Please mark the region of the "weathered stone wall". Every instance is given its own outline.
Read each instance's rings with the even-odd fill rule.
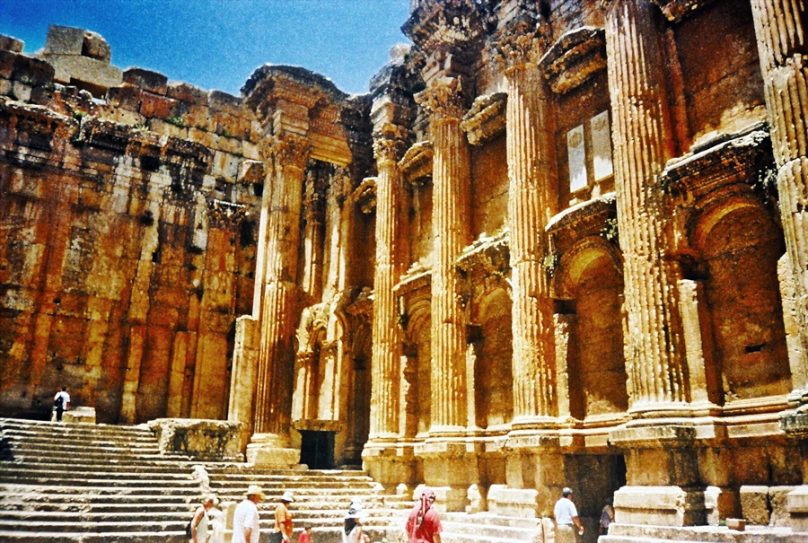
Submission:
[[[88,92],[54,84],[54,69],[47,63],[8,49],[0,52],[0,147],[0,184],[3,233],[0,253],[2,390],[0,409],[8,415],[46,416],[56,387],[68,386],[74,405],[95,406],[99,422],[138,422],[165,415],[224,418],[229,386],[229,370],[235,317],[251,306],[257,222],[254,214],[264,177],[256,146],[258,135],[251,117],[236,97],[169,82],[164,75],[137,69],[124,71],[122,86],[108,88],[104,99],[93,99]]]

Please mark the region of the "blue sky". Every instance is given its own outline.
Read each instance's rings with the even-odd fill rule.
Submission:
[[[409,0],[0,0],[0,34],[11,35],[25,42],[25,53],[32,54],[44,46],[48,25],[53,24],[86,28],[102,34],[112,49],[112,63],[122,68],[137,66],[161,72],[171,80],[185,81],[208,90],[217,89],[238,95],[243,84],[256,68],[265,63],[299,65],[328,77],[342,90],[349,93],[366,93],[370,77],[388,61],[390,48],[397,43],[410,43],[399,29],[409,15]]]

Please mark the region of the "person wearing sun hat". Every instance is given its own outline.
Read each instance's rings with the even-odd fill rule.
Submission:
[[[249,486],[246,493],[246,497],[235,509],[233,520],[233,528],[232,543],[259,543],[260,533],[260,518],[257,505],[265,496],[260,486],[254,484]]]
[[[342,535],[342,543],[368,543],[369,537],[363,531],[362,523],[365,517],[365,513],[361,501],[353,500],[350,505],[349,509],[344,519],[344,529]]]
[[[278,543],[281,541],[288,543],[292,541],[293,527],[292,516],[288,509],[288,505],[294,501],[294,497],[291,491],[287,490],[279,499],[279,503],[275,510],[275,520],[273,532],[270,536],[270,543]]]

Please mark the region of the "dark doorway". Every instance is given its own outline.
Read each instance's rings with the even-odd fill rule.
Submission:
[[[334,466],[334,432],[326,431],[311,431],[301,430],[301,463],[307,465],[312,469],[332,469]]]

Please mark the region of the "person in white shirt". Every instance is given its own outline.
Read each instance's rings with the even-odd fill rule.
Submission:
[[[60,392],[59,390],[54,397],[54,409],[53,407],[54,416],[51,418],[57,422],[61,422],[64,411],[69,410],[70,396],[67,391],[66,387],[62,387]]]
[[[583,535],[584,531],[583,525],[580,519],[575,505],[571,498],[573,491],[568,486],[562,489],[562,496],[556,503],[554,509],[554,515],[556,522],[556,541],[559,543],[574,543],[575,539],[575,533],[573,530],[573,525],[576,527],[579,535]]]
[[[260,486],[256,485],[250,485],[247,490],[246,497],[235,509],[233,520],[233,526],[232,543],[259,543],[260,531],[260,519],[257,504],[264,499],[264,494]]]

